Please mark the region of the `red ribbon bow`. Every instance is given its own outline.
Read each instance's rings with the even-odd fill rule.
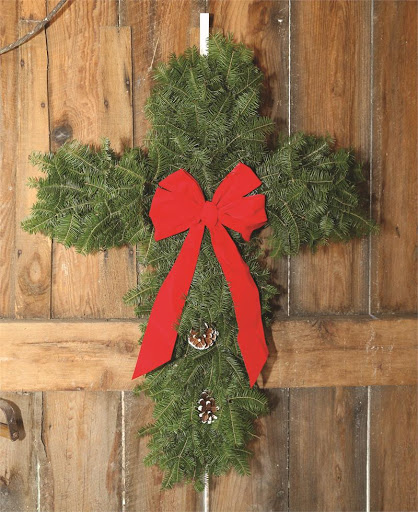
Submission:
[[[262,184],[249,166],[239,163],[226,177],[218,187],[211,201],[205,201],[202,191],[194,178],[181,168],[161,181],[153,199],[150,211],[150,216],[154,224],[156,241],[189,230],[180,252],[173,266],[158,293],[151,312],[134,373],[133,378],[143,375],[170,360],[177,336],[176,325],[179,321],[195,270],[205,226],[209,229],[214,251],[228,283],[234,304],[238,327],[238,341],[252,387],[268,357],[268,352],[264,336],[258,290],[252,278],[248,267],[243,260],[235,244],[224,226],[240,233],[246,241],[249,241],[252,231],[264,225],[267,219],[265,209],[265,196],[261,194],[244,197]]]

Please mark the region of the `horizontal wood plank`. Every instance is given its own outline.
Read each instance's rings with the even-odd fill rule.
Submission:
[[[417,381],[417,320],[412,316],[386,316],[375,319],[364,316],[333,316],[317,318],[299,317],[275,322],[268,334],[270,357],[263,371],[263,387],[316,387],[339,386],[394,385],[414,385]],[[0,389],[7,391],[64,390],[114,390],[131,389],[137,381],[132,383],[131,376],[139,352],[138,341],[140,334],[137,321],[65,320],[6,320],[0,320]]]

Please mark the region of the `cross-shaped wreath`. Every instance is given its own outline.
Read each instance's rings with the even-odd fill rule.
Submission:
[[[155,85],[145,110],[152,126],[146,141],[149,149],[127,149],[119,157],[105,140],[99,150],[75,141],[63,145],[55,154],[32,154],[32,162],[41,167],[47,176],[30,182],[38,191],[38,200],[22,227],[29,232],[41,232],[84,254],[127,244],[138,246],[138,256],[144,268],[138,287],[126,293],[125,302],[134,305],[137,316],[149,319],[134,376],[148,373],[139,389],[155,400],[154,423],[140,428],[140,435],[151,435],[148,463],[157,464],[165,471],[164,488],[182,480],[191,481],[201,491],[205,474],[224,474],[232,465],[240,474],[249,472],[247,443],[255,434],[254,419],[269,411],[265,394],[254,383],[268,355],[263,329],[269,323],[272,299],[279,291],[269,282],[270,271],[263,263],[263,252],[275,259],[297,253],[303,245],[314,247],[371,233],[376,227],[363,213],[355,186],[364,177],[351,151],[334,151],[330,139],[298,134],[267,143],[275,127],[270,119],[258,116],[262,76],[249,49],[217,34],[209,38],[209,54],[202,57],[194,47],[156,68]]]

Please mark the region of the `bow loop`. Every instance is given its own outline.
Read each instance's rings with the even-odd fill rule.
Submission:
[[[151,205],[150,214],[155,230],[155,240],[157,241],[165,238],[188,230],[193,224],[199,220],[201,209],[205,201],[200,187],[194,178],[182,168],[161,181],[156,191]]]

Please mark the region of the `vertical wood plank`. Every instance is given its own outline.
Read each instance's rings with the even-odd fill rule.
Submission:
[[[370,40],[371,30],[370,1],[329,0],[291,3],[291,130],[319,134],[327,133],[336,138],[338,146],[352,146],[363,161],[367,161],[370,149]],[[365,389],[330,389],[290,390],[290,510],[363,510],[366,505],[366,451],[367,395]],[[290,295],[290,309],[292,314],[309,313],[342,313],[367,311],[368,301],[368,240],[355,240],[347,244],[334,244],[321,248],[313,255],[308,249],[291,258]]]
[[[13,276],[8,276],[13,285],[8,289],[14,291],[14,298],[10,301],[9,310],[4,308],[2,314],[14,315],[19,318],[49,317],[50,304],[51,242],[41,235],[31,236],[21,230],[20,222],[28,213],[36,194],[27,188],[27,178],[34,174],[27,157],[32,150],[47,151],[49,147],[48,103],[47,96],[47,57],[45,35],[43,31],[19,48],[2,59],[2,74],[7,73],[9,81],[2,79],[2,99],[6,107],[1,110],[7,118],[1,126],[4,136],[2,176],[9,181],[13,167],[7,159],[13,150],[13,159],[16,166],[16,188],[10,183],[7,190],[16,194],[11,202],[8,193],[2,194],[2,209],[9,209],[7,217],[2,217],[1,222],[10,223],[2,237],[2,247],[8,252],[9,270],[14,261]],[[2,510],[16,512],[37,510],[39,498],[38,491],[41,469],[47,464],[41,436],[42,393],[4,393],[0,396],[13,402],[20,410],[20,439],[13,443],[5,439],[0,440],[0,501]],[[26,9],[26,5],[21,4],[20,16],[44,17],[45,3],[34,2],[31,9]],[[22,36],[33,28],[35,21],[11,19],[6,16],[5,21],[18,29],[18,35]],[[14,242],[7,231],[11,226],[14,230]],[[16,58],[20,67],[13,67]],[[15,92],[7,90],[10,85]],[[3,273],[1,281],[7,278]],[[10,13],[10,7],[4,10]],[[3,62],[9,69],[3,68]],[[11,12],[18,13],[18,9]],[[13,140],[13,147],[9,146]]]
[[[98,81],[99,97],[98,122],[100,137],[107,137],[116,152],[121,152],[128,147],[132,147],[133,137],[132,88],[131,27],[101,27],[99,35],[99,68]],[[98,299],[101,305],[102,316],[113,318],[131,318],[135,316],[133,308],[124,304],[122,298],[125,293],[136,285],[136,256],[134,247],[123,247],[110,249],[96,256],[99,263],[99,290]]]
[[[47,35],[49,58],[49,80],[51,145],[53,150],[66,141],[75,138],[85,143],[99,144],[103,128],[98,121],[102,119],[103,101],[99,84],[100,42],[100,27],[117,24],[117,2],[113,0],[103,0],[99,2],[89,0],[84,2],[71,2],[47,30]],[[72,249],[66,249],[60,244],[53,243],[52,317],[107,317],[109,308],[113,312],[116,303],[119,307],[120,315],[127,314],[122,304],[122,296],[103,302],[101,294],[101,286],[112,286],[118,291],[117,276],[111,272],[103,274],[102,269],[110,265],[110,260],[118,255],[109,251],[106,262],[99,263],[107,256],[103,253],[86,256],[79,255]],[[123,83],[123,94],[127,90]],[[108,65],[110,70],[112,64],[111,60]]]
[[[31,165],[27,159],[32,151],[48,152],[49,147],[48,95],[47,80],[47,53],[45,35],[43,31],[19,48],[19,86],[18,91],[19,125],[18,133],[16,183],[16,224],[15,247],[16,266],[15,271],[15,314],[17,318],[49,318],[50,312],[51,243],[50,239],[40,234],[32,235],[23,231],[20,224],[29,213],[32,205],[36,199],[36,190],[27,188],[28,178],[42,176],[42,172]],[[19,28],[21,36],[32,30],[37,21],[20,21]]]
[[[372,239],[371,270],[371,312],[415,312],[417,307],[416,242],[417,134],[416,114],[417,110],[417,3],[405,1],[388,1],[374,3],[373,149],[373,173],[372,190],[374,199],[373,212],[381,228],[379,236]],[[370,462],[370,510],[391,511],[395,510],[412,511],[418,509],[416,440],[417,436],[417,393],[414,387],[388,387],[371,389]]]
[[[184,49],[192,44],[196,44],[196,30],[199,26],[199,12],[205,12],[205,0],[143,0],[139,2],[135,0],[121,0],[121,24],[132,26],[133,58],[133,69],[134,75],[133,88],[134,110],[134,146],[141,146],[144,142],[144,137],[149,127],[144,115],[144,106],[152,87],[152,71],[155,65],[162,61],[166,61],[172,53],[181,54]]]
[[[209,0],[208,9],[213,16],[213,31],[221,31],[225,34],[233,32],[235,41],[244,43],[254,51],[256,65],[260,67],[264,75],[264,86],[261,113],[270,117],[276,122],[277,130],[287,132],[288,114],[288,31],[289,21],[288,2],[279,0]],[[287,510],[288,495],[287,448],[288,409],[287,390],[270,391],[273,407],[272,415],[259,421],[260,437],[252,445],[255,455],[251,463],[251,476],[242,478],[233,471],[226,475],[211,481],[210,503],[211,509],[218,511],[271,510]],[[287,259],[275,263],[268,262],[272,270],[274,283],[281,292],[277,305],[281,314],[285,314],[287,307]]]
[[[38,495],[39,473],[40,467],[46,463],[46,459],[41,438],[42,398],[42,393],[8,393],[2,392],[1,397],[12,402],[19,408],[23,424],[20,428],[21,439],[12,442],[4,438],[0,438],[0,509],[5,512],[32,512],[38,509]],[[4,422],[3,414],[0,410],[1,417],[0,421]]]
[[[343,147],[352,146],[359,157],[367,162],[369,156],[370,96],[370,1],[333,0],[292,3],[291,98],[291,128],[293,132],[299,130],[321,135],[327,133],[336,138],[338,145]],[[352,241],[347,244],[334,244],[320,248],[314,255],[307,249],[291,259],[291,277],[290,300],[292,314],[307,313],[348,313],[367,311],[368,298],[367,243],[366,239]]]
[[[289,46],[288,42],[289,32],[289,2],[285,0],[209,0],[208,9],[213,16],[213,32],[220,31],[226,35],[231,32],[237,42],[242,42],[254,51],[256,65],[262,70],[264,77],[260,113],[269,117],[276,123],[275,133],[281,132],[288,133],[288,78]],[[275,306],[279,315],[287,314],[288,258],[272,261],[267,257],[266,262],[271,271],[272,283],[277,287],[279,294],[275,302]]]
[[[374,215],[381,227],[379,236],[372,238],[372,312],[415,312],[417,307],[417,275],[416,271],[417,249],[416,229],[417,211],[416,193],[417,189],[417,64],[417,3],[406,1],[375,2],[374,33],[373,150],[373,177]]]
[[[290,510],[307,511],[333,511],[337,510],[356,511],[365,510],[366,502],[365,498],[366,482],[365,452],[367,432],[367,388],[362,388],[291,389],[290,402],[290,495],[289,500]]]
[[[76,138],[85,143],[99,144],[101,136],[107,136],[117,152],[132,144],[132,119],[130,89],[131,50],[129,28],[118,30],[117,2],[113,0],[93,1],[71,2],[48,29],[49,75],[51,145],[54,150],[68,139]],[[45,510],[88,511],[122,509],[122,444],[121,393],[80,392],[45,392],[43,432],[50,468],[42,473],[42,499]],[[134,313],[122,303],[123,293],[136,284],[135,253],[131,247],[84,257],[57,244],[53,245],[52,315],[56,317],[129,317]]]
[[[44,400],[42,430],[43,441],[50,466],[41,473],[42,481],[41,500],[42,510],[48,511],[57,510],[61,512],[114,511],[121,510],[121,421],[121,405],[119,393],[94,392],[44,392]]]
[[[196,493],[191,485],[178,485],[169,490],[161,490],[162,472],[155,466],[145,468],[143,460],[148,451],[147,446],[149,438],[138,438],[137,432],[140,427],[153,421],[152,414],[154,405],[152,401],[144,396],[138,397],[131,393],[125,393],[126,455],[126,512],[146,511],[161,512],[177,511],[192,512],[198,512],[202,510],[201,495]]]
[[[288,466],[287,462],[288,450],[288,389],[268,390],[271,411],[270,415],[258,421],[258,438],[249,447],[254,453],[251,463],[251,474],[247,477],[241,477],[234,470],[227,475],[212,479],[210,483],[210,509],[217,512],[248,511],[254,512],[275,511],[288,511]]]
[[[15,188],[16,158],[16,149],[18,138],[17,122],[18,116],[17,102],[18,98],[17,90],[18,70],[18,51],[13,51],[0,56],[0,138],[0,193],[1,197],[0,212],[0,317],[14,316],[14,265],[15,209],[16,205]],[[0,0],[0,11],[2,15],[0,19],[0,46],[2,47],[17,39],[19,35],[18,29],[19,11],[17,2],[11,5],[9,0]]]
[[[417,466],[418,468],[417,447],[418,430],[417,423],[417,392],[416,387],[398,386],[400,387],[376,387],[371,390],[371,429],[370,436],[371,440],[370,453],[370,510],[389,511],[418,511]]]
[[[144,136],[149,127],[144,115],[144,106],[152,86],[152,70],[157,63],[167,60],[172,53],[181,54],[189,45],[198,43],[196,30],[199,26],[199,13],[205,11],[205,0],[143,0],[139,2],[135,0],[121,0],[121,24],[130,26],[132,30],[133,64],[134,146],[144,145]],[[169,491],[161,491],[162,474],[156,467],[144,468],[143,458],[146,453],[147,439],[138,439],[135,434],[139,427],[152,419],[152,405],[142,397],[138,399],[126,392],[126,511],[147,510],[163,511],[180,510],[189,511],[200,510],[201,502],[201,495],[196,494],[191,486],[177,486]]]

